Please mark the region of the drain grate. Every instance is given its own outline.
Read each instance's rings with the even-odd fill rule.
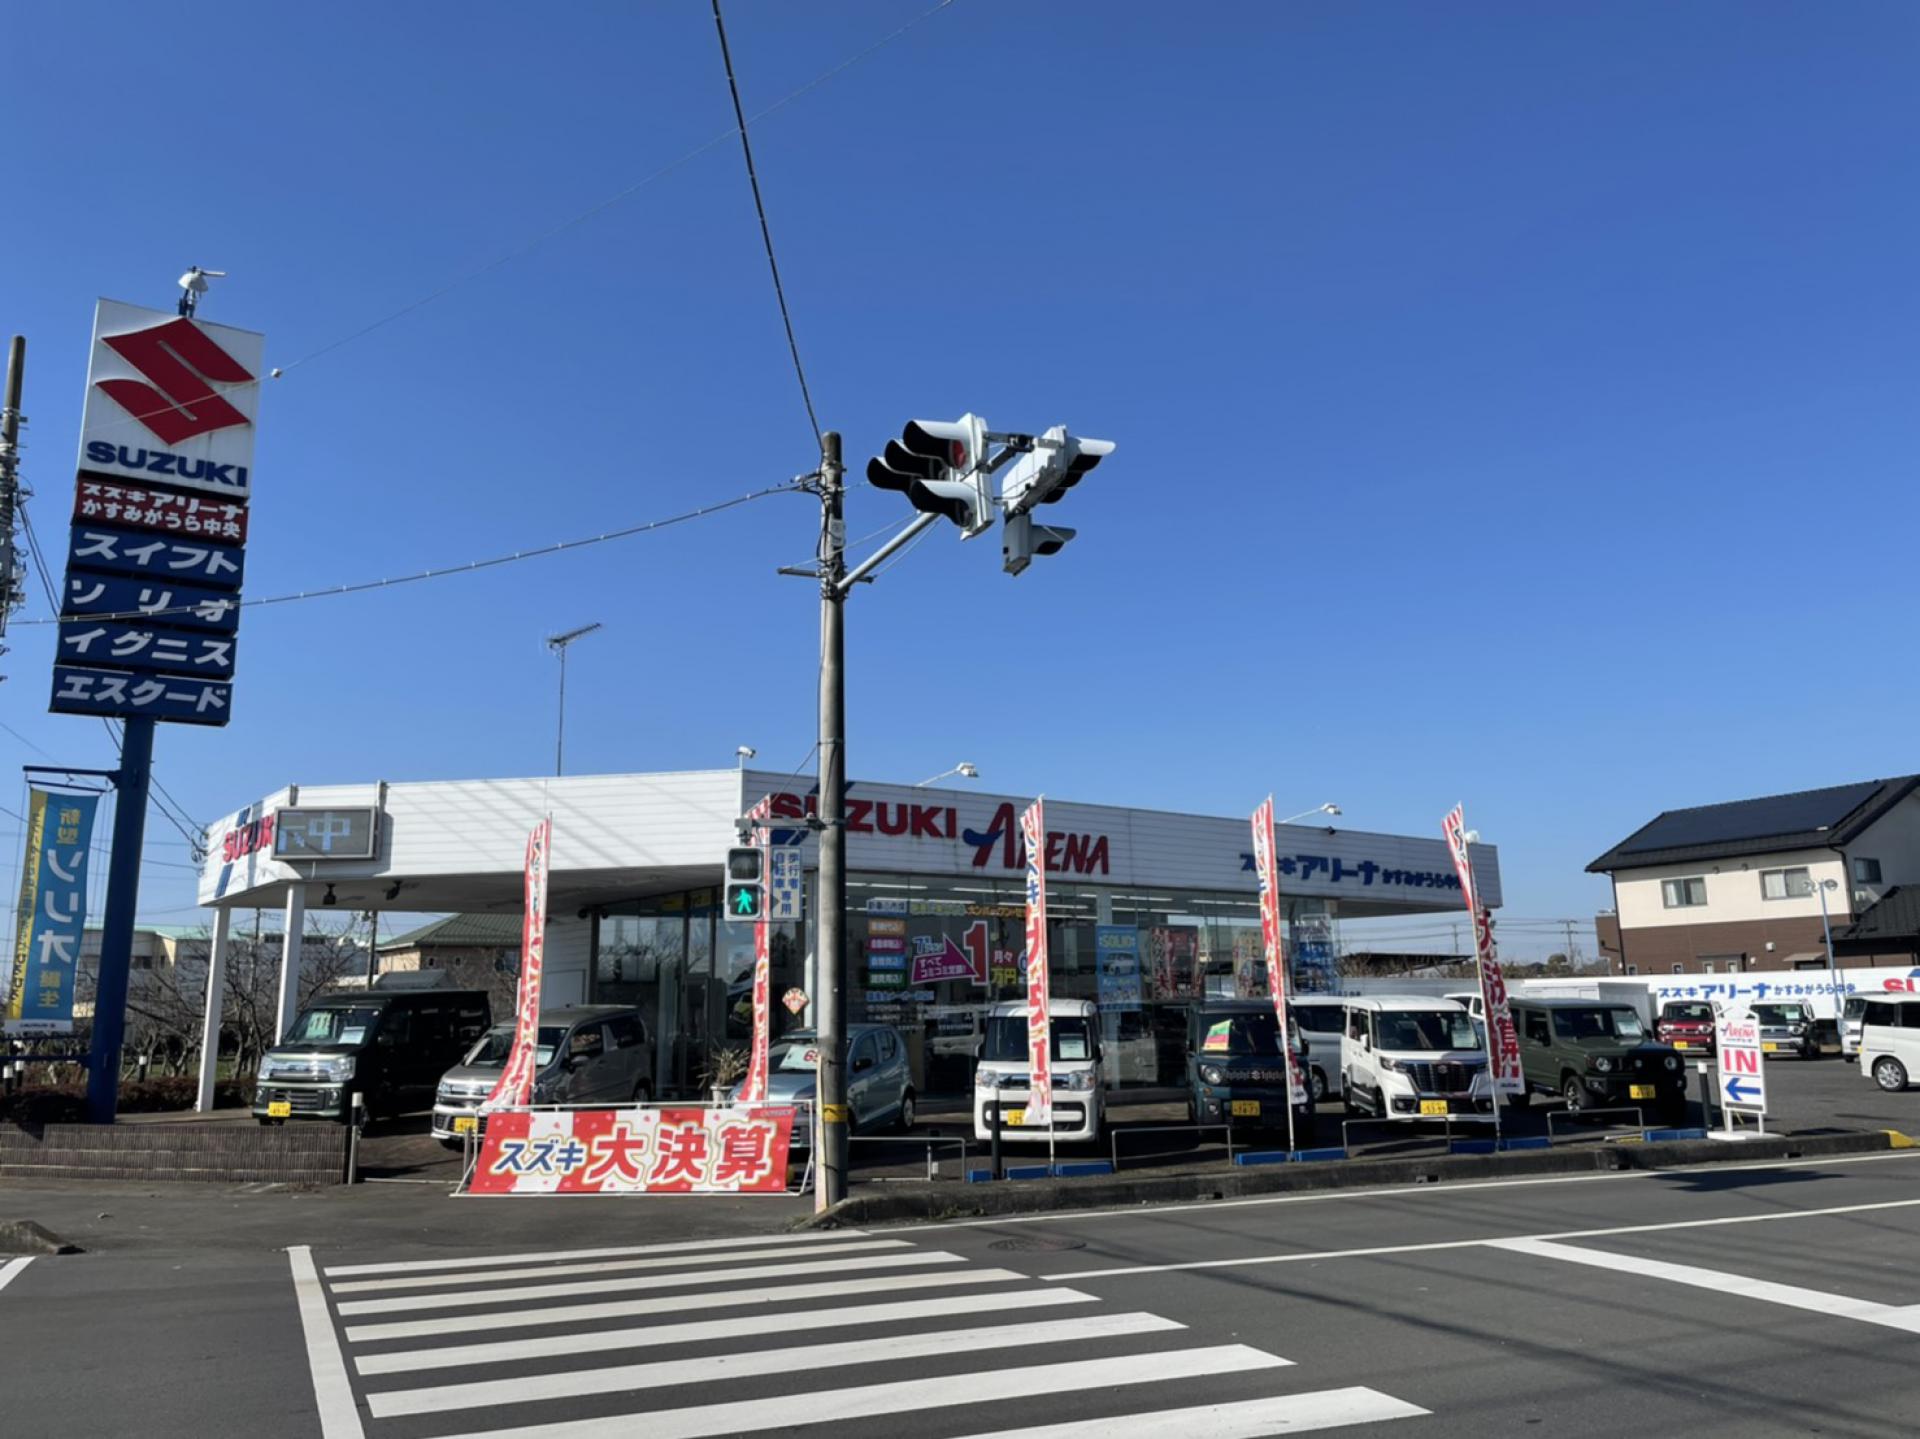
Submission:
[[[998,1251],[1021,1252],[1056,1252],[1083,1249],[1086,1242],[1074,1239],[1037,1236],[1011,1238],[993,1241],[987,1247]]]

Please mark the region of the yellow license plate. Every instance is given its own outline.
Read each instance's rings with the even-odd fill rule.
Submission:
[[[1261,1112],[1261,1105],[1259,1101],[1249,1100],[1231,1100],[1230,1104],[1231,1114],[1236,1117],[1245,1116],[1258,1116]]]
[[[456,1134],[477,1133],[477,1116],[469,1114],[454,1117],[451,1130]]]
[[[270,1101],[267,1108],[268,1116],[272,1118],[284,1119],[291,1117],[291,1101]]]
[[[1636,1085],[1629,1085],[1630,1098],[1638,1100],[1656,1098],[1658,1089],[1653,1085]]]
[[[1763,1042],[1762,1046],[1763,1052],[1776,1052],[1779,1046],[1773,1042]]]
[[[1686,1049],[1690,1047],[1689,1041],[1681,1040],[1674,1040],[1672,1046],[1676,1049]]]
[[[1449,1112],[1449,1103],[1444,1100],[1421,1100],[1419,1112],[1423,1116],[1446,1116]]]
[[[1003,1126],[1008,1127],[1023,1127],[1026,1122],[1026,1111],[1022,1109],[1009,1109],[1002,1111]]]

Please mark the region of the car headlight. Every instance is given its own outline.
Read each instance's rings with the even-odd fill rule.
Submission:
[[[1675,1070],[1679,1068],[1679,1060],[1677,1056],[1669,1055],[1664,1058],[1664,1067],[1670,1071]]]
[[[1216,1066],[1203,1064],[1200,1068],[1200,1076],[1205,1084],[1218,1086],[1224,1083],[1224,1075],[1222,1070]]]
[[[1592,1066],[1595,1071],[1603,1074],[1611,1072],[1615,1066],[1615,1062],[1608,1056],[1597,1056],[1592,1061]]]
[[[1403,1068],[1402,1063],[1389,1056],[1383,1054],[1377,1057],[1378,1066],[1385,1071],[1398,1071]]]
[[[356,1067],[356,1059],[351,1056],[341,1056],[320,1061],[319,1070],[321,1077],[332,1083],[342,1083],[353,1078]]]
[[[1090,1091],[1094,1086],[1094,1074],[1090,1071],[1078,1071],[1062,1075],[1055,1086],[1066,1091]]]

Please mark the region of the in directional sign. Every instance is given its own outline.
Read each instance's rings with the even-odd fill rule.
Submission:
[[[1720,1010],[1716,1018],[1716,1050],[1722,1101],[1727,1107],[1764,1113],[1766,1108],[1766,1090],[1759,1023],[1751,1013],[1735,1010]]]

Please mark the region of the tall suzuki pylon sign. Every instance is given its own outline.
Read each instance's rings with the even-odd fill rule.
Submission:
[[[104,299],[96,307],[81,432],[67,569],[63,579],[50,710],[121,721],[121,763],[113,776],[117,795],[89,1069],[87,1111],[94,1123],[114,1118],[154,728],[157,721],[224,727],[231,717],[240,597],[253,482],[254,440],[266,341],[257,334],[180,315]]]

